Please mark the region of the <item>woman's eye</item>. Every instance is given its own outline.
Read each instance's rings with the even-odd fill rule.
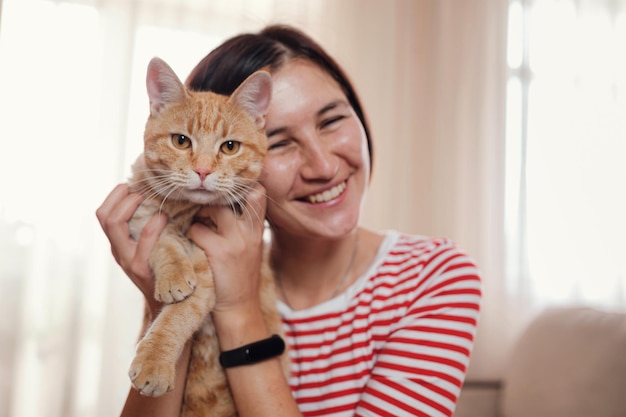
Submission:
[[[186,149],[190,148],[192,144],[190,139],[186,136],[181,134],[172,134],[171,137],[172,142],[174,146],[178,149]]]
[[[342,115],[338,115],[338,116],[331,117],[322,121],[321,126],[323,128],[333,124],[345,118],[346,117]]]
[[[232,155],[236,153],[240,148],[240,142],[230,140],[225,142],[220,146],[221,153],[222,152],[228,155]]]
[[[283,147],[288,145],[289,141],[290,140],[285,139],[283,140],[275,141],[274,143],[270,143],[268,147],[269,150],[278,148]]]

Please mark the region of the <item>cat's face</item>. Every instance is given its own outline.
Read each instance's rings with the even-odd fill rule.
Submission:
[[[209,92],[190,92],[185,89],[169,68],[156,63],[157,68],[148,73],[148,90],[151,106],[151,114],[147,122],[144,137],[144,162],[150,173],[148,180],[153,191],[170,200],[181,200],[201,204],[232,204],[241,200],[254,185],[261,173],[264,158],[267,151],[267,142],[264,131],[265,119],[271,87],[269,75],[265,72],[253,74],[229,98]]]

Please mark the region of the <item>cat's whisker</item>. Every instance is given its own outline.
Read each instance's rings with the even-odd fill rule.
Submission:
[[[160,174],[162,175],[157,175],[146,178],[136,179],[135,184],[139,185],[146,188],[153,188],[154,185],[158,186],[162,184],[165,184],[171,181],[171,175],[167,174]]]
[[[163,193],[162,189],[166,189],[166,187],[160,187],[162,188],[158,189],[149,188],[142,192],[146,199],[146,201],[159,200],[160,200],[164,197],[162,197]]]
[[[255,209],[249,205],[245,205],[243,206],[242,207],[242,215],[246,215],[249,220],[251,225],[256,218],[257,221],[262,223],[262,219],[263,220]]]
[[[249,179],[245,179],[250,183],[250,185],[246,184],[242,184],[242,179],[238,179],[241,180],[233,188],[236,192],[246,194],[255,188],[257,181]],[[257,220],[261,221],[261,215],[259,214],[259,210],[256,209],[249,204],[247,206],[254,211],[254,215]],[[268,202],[269,203],[277,203],[277,201],[271,197],[266,192],[265,195]],[[266,211],[265,217],[271,224],[271,219],[270,215]],[[275,207],[277,207],[281,210],[285,210],[281,208],[280,209],[280,205],[276,204]]]
[[[229,194],[229,197],[235,200],[237,204],[241,209],[242,215],[248,216],[249,220],[252,221],[255,219],[260,222],[262,222],[263,218],[260,212],[258,204],[256,208],[251,200],[246,200],[245,197],[253,187],[248,186],[240,184],[236,184],[231,190]]]
[[[238,180],[238,182],[232,184],[231,189],[236,192],[242,194],[242,196],[247,194],[252,191],[255,187],[257,183],[256,181],[250,181],[250,185],[243,183],[243,181]]]
[[[178,187],[176,185],[172,184],[171,183],[170,188],[171,188],[168,193],[164,195],[163,199],[159,208],[159,213],[161,213],[164,205],[168,197],[173,193],[178,190]]]
[[[287,212],[286,211],[276,200],[272,198],[266,193],[268,204],[271,203],[269,202],[274,203],[273,207],[275,210],[279,210],[283,212]],[[266,210],[266,214],[265,216],[271,227],[272,222],[273,223],[272,217]]]

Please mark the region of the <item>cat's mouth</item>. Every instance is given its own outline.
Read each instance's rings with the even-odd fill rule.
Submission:
[[[332,200],[336,198],[344,192],[347,186],[346,181],[345,181],[332,188],[323,192],[307,196],[301,199],[310,203],[317,204],[327,202]]]
[[[197,204],[213,204],[221,200],[223,196],[222,195],[211,190],[208,190],[202,187],[203,188],[198,188],[187,191],[185,198]]]

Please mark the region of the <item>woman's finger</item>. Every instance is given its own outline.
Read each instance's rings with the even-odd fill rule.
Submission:
[[[96,211],[96,216],[101,225],[104,230],[106,226],[105,221],[109,218],[110,214],[121,200],[129,194],[129,188],[127,184],[118,184],[108,195],[104,201],[101,205]]]
[[[128,223],[139,206],[143,201],[142,196],[138,193],[129,193],[117,202],[115,206],[111,211],[106,219],[104,220],[105,224],[104,228],[111,243],[117,247],[119,244],[123,244],[129,240],[130,234]]]
[[[254,228],[264,224],[267,201],[266,190],[261,184],[257,184],[253,190],[248,194],[242,206],[243,216],[244,220],[249,221]]]
[[[166,226],[168,221],[167,217],[164,213],[160,213],[153,216],[146,224],[142,230],[137,244],[133,259],[134,269],[148,267],[148,260],[151,251],[156,244],[162,232]],[[137,271],[139,275],[150,275],[151,271]]]
[[[144,227],[141,232],[140,242],[140,246],[148,246],[152,247],[157,241],[161,233],[167,224],[168,220],[167,215],[163,213],[157,213],[148,221]]]
[[[224,236],[236,231],[237,228],[244,227],[245,232],[250,232],[250,230],[262,230],[264,222],[266,205],[266,196],[265,189],[258,183],[247,195],[245,200],[242,202],[240,207],[241,213],[236,213],[228,206],[221,206],[212,208],[210,213],[212,218],[217,225],[219,234]]]

